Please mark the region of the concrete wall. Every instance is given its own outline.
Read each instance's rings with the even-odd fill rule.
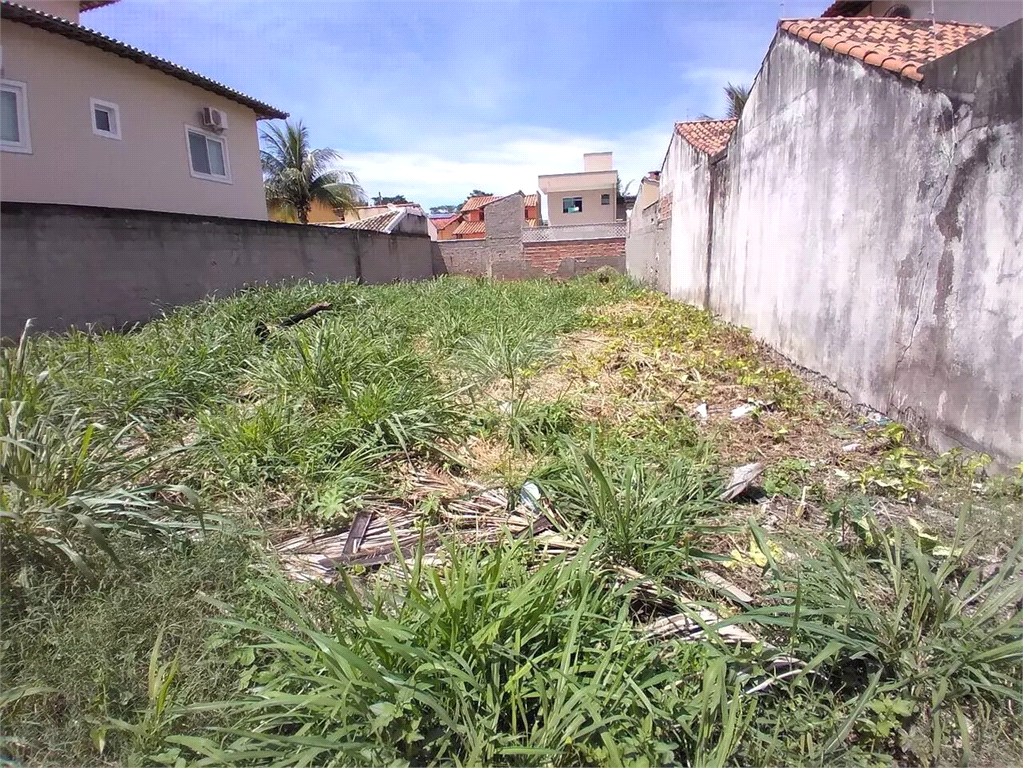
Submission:
[[[319,281],[361,280],[369,284],[430,278],[434,272],[431,243],[427,236],[391,235],[359,230],[90,207],[9,203],[2,205],[3,254],[0,278],[1,335],[17,336],[30,316],[35,330],[59,330],[91,323],[114,328],[151,319],[163,307],[186,304],[212,294],[228,294],[248,284],[304,278]]]
[[[267,215],[259,153],[256,114],[248,108],[193,85],[94,47],[13,21],[0,21],[3,52],[3,78],[26,83],[31,153],[3,151],[0,200],[126,208],[265,220]],[[191,176],[185,125],[201,129],[200,112],[207,105],[225,111],[229,128],[219,136],[225,140],[229,183]],[[96,135],[93,131],[91,98],[118,105],[121,139]]]
[[[643,210],[635,210],[630,218],[626,244],[626,271],[641,282],[665,293],[670,293],[670,280],[671,217],[658,217],[659,209],[656,199]]]
[[[661,180],[662,199],[672,211],[671,295],[699,305],[709,276],[710,308],[728,321],[745,326],[795,362],[825,376],[854,399],[913,425],[938,449],[957,444],[988,453],[1003,466],[1023,460],[1023,146],[1023,23],[1012,24],[927,66],[922,86],[782,33],[776,37],[726,151],[714,159],[687,153],[675,138]],[[649,251],[629,244],[630,264],[646,265]],[[712,240],[709,275],[705,247],[708,230]]]
[[[706,303],[706,267],[708,256],[708,203],[710,192],[710,156],[694,147],[679,134],[674,132],[661,174],[660,189],[671,197],[671,280],[669,293],[672,298],[702,306]]]

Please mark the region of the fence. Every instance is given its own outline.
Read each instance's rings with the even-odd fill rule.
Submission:
[[[529,227],[523,229],[522,236],[523,242],[532,243],[610,239],[624,238],[626,233],[626,221],[622,221],[594,224],[564,225]]]

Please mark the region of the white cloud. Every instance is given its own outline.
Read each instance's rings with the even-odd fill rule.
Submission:
[[[435,138],[422,146],[390,151],[350,152],[345,155],[344,166],[355,173],[368,194],[401,194],[426,206],[461,202],[472,188],[481,188],[499,195],[520,190],[536,191],[538,175],[582,171],[583,153],[608,150],[614,152],[614,165],[624,183],[641,178],[649,170],[659,169],[672,132],[672,125],[668,123],[618,135],[592,134],[534,128],[504,128]]]

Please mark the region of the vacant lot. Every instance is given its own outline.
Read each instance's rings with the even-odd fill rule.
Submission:
[[[896,423],[851,412],[810,388],[746,333],[611,276],[561,283],[447,279],[407,286],[308,285],[256,290],[182,309],[133,333],[33,338],[2,354],[2,755],[7,762],[43,765],[725,765],[1018,763],[1021,749],[1021,477],[987,478],[984,457],[928,453]],[[320,301],[332,307],[287,328],[275,323]]]

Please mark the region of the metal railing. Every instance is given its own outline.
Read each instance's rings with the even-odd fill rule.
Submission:
[[[624,238],[626,231],[626,220],[620,220],[612,222],[591,224],[561,225],[542,225],[535,227],[527,227],[522,230],[523,242],[551,242],[573,240],[608,239]]]

